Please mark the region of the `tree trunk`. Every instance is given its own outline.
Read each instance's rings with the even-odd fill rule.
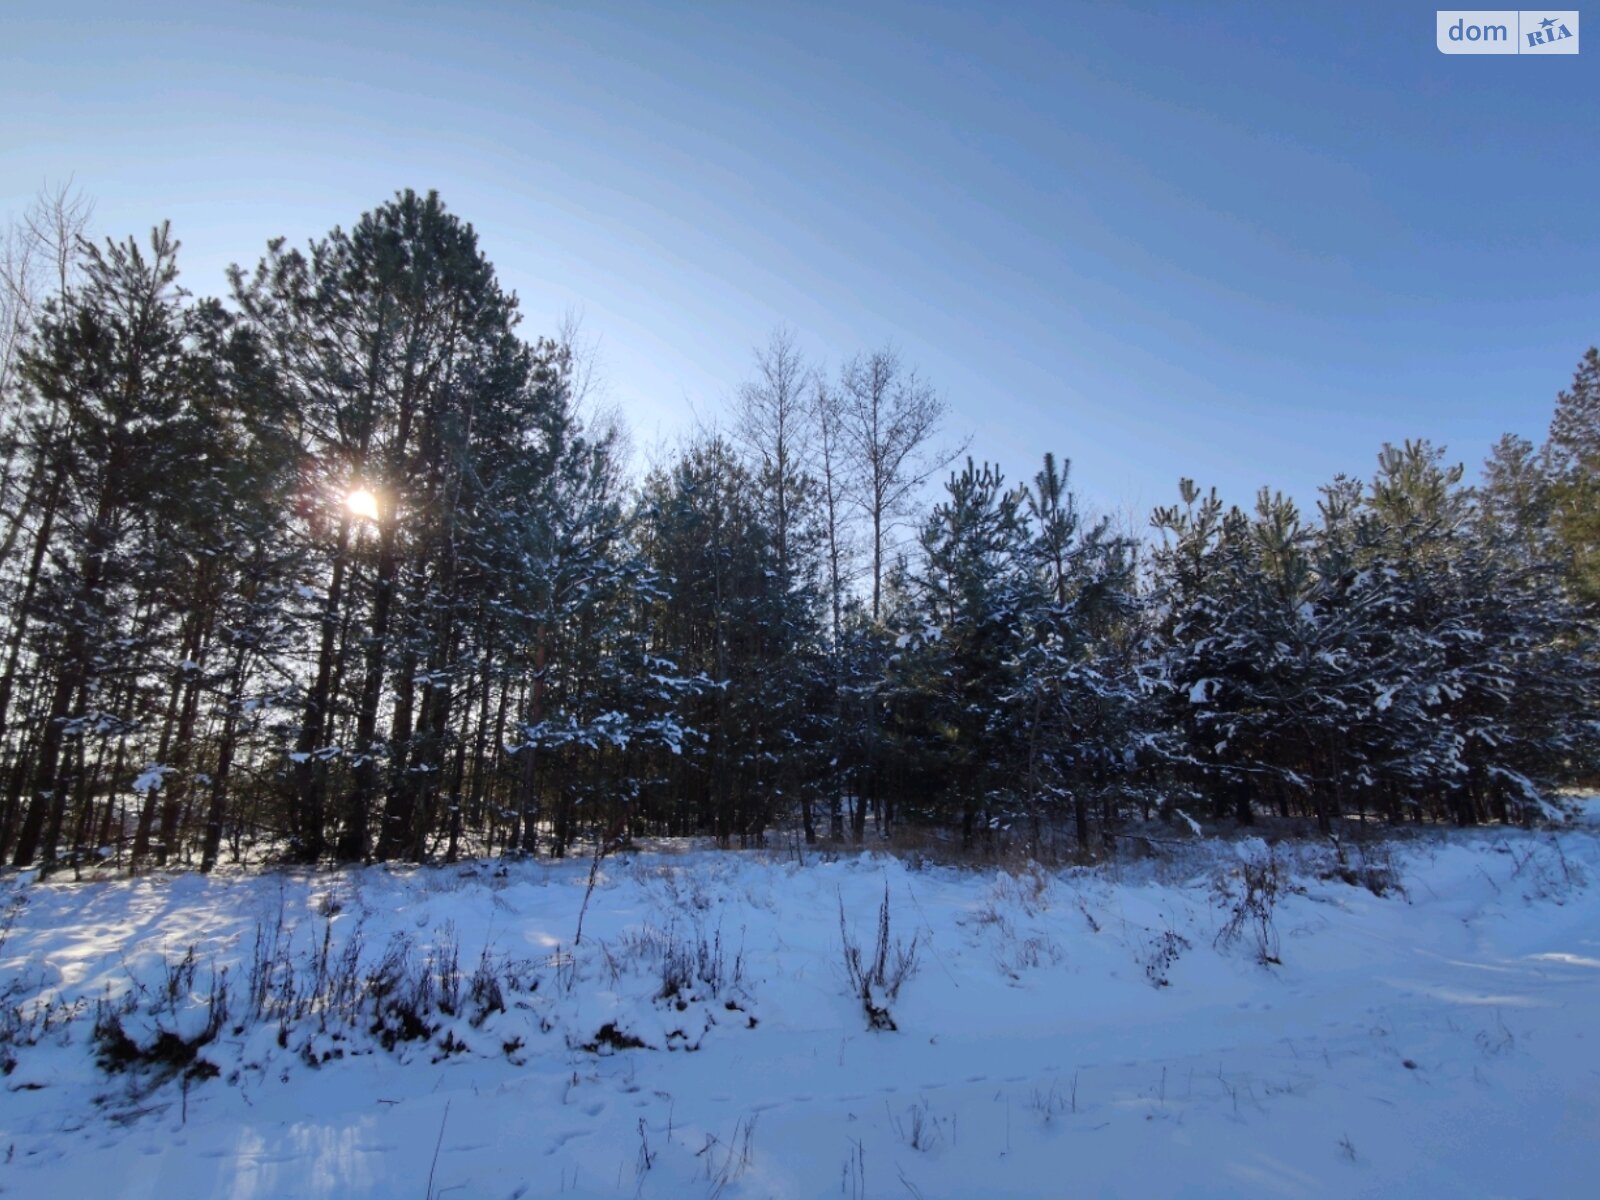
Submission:
[[[307,696],[293,758],[294,786],[289,832],[295,845],[294,857],[303,862],[314,862],[321,857],[325,843],[325,815],[324,810],[325,766],[317,757],[330,727],[334,671],[337,656],[349,540],[349,516],[340,519],[330,581],[322,612],[317,671],[313,685]]]
[[[395,544],[398,532],[392,517],[380,530],[378,567],[372,612],[364,660],[364,675],[355,733],[355,752],[358,756],[354,784],[345,806],[344,820],[335,853],[341,862],[357,862],[366,858],[370,847],[368,820],[371,801],[377,793],[381,770],[377,755],[376,728],[384,681],[389,630],[398,566]]]

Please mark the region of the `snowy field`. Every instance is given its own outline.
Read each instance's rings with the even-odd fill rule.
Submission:
[[[1332,846],[1158,845],[1159,856],[1092,871],[974,872],[877,857],[641,852],[603,862],[573,945],[588,890],[589,863],[523,862],[337,874],[175,875],[112,884],[5,882],[0,1190],[21,1197],[1587,1197],[1600,1180],[1600,842],[1592,819],[1560,835],[1493,829],[1400,843],[1338,862]],[[878,976],[879,909],[888,896],[882,973],[862,996],[844,948],[860,950],[857,975]]]

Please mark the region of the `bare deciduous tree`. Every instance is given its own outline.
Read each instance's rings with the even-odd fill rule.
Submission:
[[[881,620],[881,592],[886,547],[893,528],[904,516],[915,492],[933,473],[950,464],[966,447],[943,453],[931,453],[928,444],[937,432],[946,407],[928,383],[902,364],[896,351],[888,347],[850,360],[841,371],[839,390],[841,430],[857,471],[853,499],[870,528],[873,621]]]
[[[0,440],[4,445],[4,461],[0,468],[0,508],[15,514],[28,507],[29,495],[21,502],[12,494],[17,485],[14,471],[24,409],[18,376],[21,355],[42,305],[52,296],[64,294],[76,278],[80,240],[93,213],[93,203],[75,188],[70,177],[64,184],[43,187],[24,213],[0,231]],[[16,535],[7,530],[7,548]]]
[[[855,547],[849,522],[850,471],[844,442],[843,417],[840,393],[818,378],[812,388],[810,421],[814,436],[814,460],[817,476],[831,612],[831,632],[836,646],[841,634],[844,596],[854,561]]]
[[[793,579],[793,535],[803,497],[810,484],[808,466],[811,436],[806,395],[812,373],[789,330],[781,327],[772,333],[767,344],[754,353],[758,378],[740,387],[733,433],[750,461],[768,509],[767,517],[773,530],[779,573],[786,588]]]
[[[46,553],[65,486],[65,474],[51,470],[48,449],[57,441],[60,418],[59,402],[51,402],[43,413],[29,413],[30,393],[22,387],[19,372],[22,356],[47,299],[65,295],[77,278],[83,234],[93,213],[93,203],[75,189],[70,179],[63,184],[42,189],[23,216],[10,222],[0,236],[0,513],[6,514],[0,532],[0,607],[9,608],[10,618],[0,655],[0,740],[5,737],[29,619],[47,559]],[[25,564],[11,571],[12,555],[21,545],[28,549]]]

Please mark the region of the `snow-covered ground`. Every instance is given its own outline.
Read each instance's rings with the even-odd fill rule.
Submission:
[[[0,970],[12,1017],[0,1033],[0,1190],[25,1197],[759,1197],[1241,1196],[1580,1197],[1600,1188],[1600,844],[1593,823],[1561,834],[1491,830],[1406,842],[1389,852],[1402,889],[1382,895],[1334,877],[1331,847],[1276,848],[1281,893],[1266,925],[1247,912],[1233,939],[1225,933],[1249,875],[1270,885],[1262,843],[1196,842],[1139,863],[1053,874],[962,871],[888,858],[641,852],[604,862],[583,918],[589,863],[490,863],[412,870],[161,877],[81,886],[9,879],[0,900],[13,902]],[[885,975],[916,956],[896,996],[871,992],[897,1029],[872,1030],[844,963],[846,936],[871,972],[884,893],[890,906]],[[201,1037],[225,967],[228,1012],[189,1068],[138,1063],[108,1074],[94,1058]]]

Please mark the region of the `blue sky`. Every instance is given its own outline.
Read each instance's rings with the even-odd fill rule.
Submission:
[[[1434,47],[1434,8],[1407,3],[959,4],[186,4],[10,0],[0,31],[0,211],[18,209],[43,181],[71,174],[98,202],[96,229],[121,236],[169,216],[184,245],[185,284],[197,292],[222,292],[227,262],[253,263],[270,235],[303,243],[407,187],[434,188],[469,221],[538,333],[580,307],[614,397],[644,448],[717,411],[749,370],[750,348],[781,322],[832,367],[853,351],[893,342],[950,403],[952,432],[1020,479],[1047,448],[1069,456],[1088,500],[1142,515],[1188,474],[1242,503],[1268,482],[1306,501],[1337,470],[1367,475],[1380,442],[1428,435],[1474,469],[1501,431],[1542,438],[1556,392],[1600,329],[1600,40],[1576,57],[1445,57]]]

